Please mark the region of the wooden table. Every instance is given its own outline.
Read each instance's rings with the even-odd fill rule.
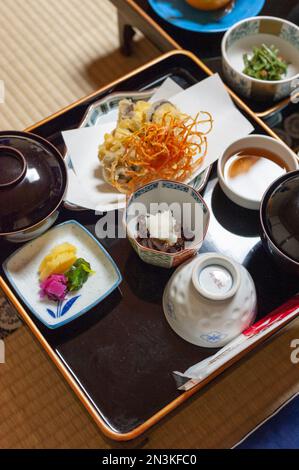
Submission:
[[[134,35],[134,28],[138,29],[147,37],[163,52],[176,48],[182,48],[190,50],[200,56],[200,58],[212,58],[220,55],[220,46],[222,34],[201,34],[182,30],[171,25],[157,16],[150,6],[147,0],[111,0],[118,10],[119,36],[121,45],[124,53],[129,54],[132,48],[132,39]],[[272,0],[267,0],[260,14],[286,18],[298,24],[299,22],[299,6],[297,0],[286,0],[282,1]]]
[[[206,34],[183,30],[170,24],[159,17],[153,10],[147,0],[111,0],[117,9],[118,15],[119,41],[124,54],[129,55],[132,53],[133,38],[136,29],[142,32],[161,52],[165,52],[175,49],[184,49],[189,50],[199,57],[209,68],[212,72],[222,74],[221,43],[223,33]],[[285,18],[299,25],[299,4],[297,0],[285,0],[281,3],[276,0],[267,0],[259,15],[273,16]],[[263,119],[274,111],[284,107],[289,101],[289,97],[275,104],[267,103],[254,102],[243,97],[243,101],[261,118]]]

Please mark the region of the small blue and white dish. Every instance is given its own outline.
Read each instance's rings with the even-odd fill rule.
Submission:
[[[157,15],[169,23],[182,29],[196,32],[207,33],[217,33],[224,32],[234,24],[239,21],[246,18],[258,15],[264,5],[265,0],[237,0],[233,1],[226,7],[220,10],[208,11],[199,10],[191,6],[184,0],[149,0],[149,3]]]
[[[3,264],[3,269],[9,281],[20,298],[37,318],[48,327],[52,329],[57,328],[70,322],[87,312],[99,303],[118,287],[122,280],[120,272],[112,258],[96,238],[84,227],[74,220],[70,220],[54,227],[46,233],[23,246],[11,255]],[[77,256],[86,259],[95,273],[89,276],[88,280],[78,292],[69,293],[63,302],[56,302],[46,299],[41,299],[39,294],[40,290],[38,272],[41,261],[54,247],[65,242],[73,244],[77,249]]]
[[[299,72],[299,27],[296,25],[282,18],[269,16],[260,16],[245,19],[234,24],[224,35],[221,46],[223,71],[224,76],[228,85],[238,93],[249,99],[260,101],[277,101],[282,99],[295,93],[298,86]],[[259,79],[246,75],[243,71],[245,66],[244,61],[244,56],[246,53],[250,59],[252,57],[254,47],[259,47],[263,44],[275,47],[288,65],[286,74],[279,80],[265,80]]]

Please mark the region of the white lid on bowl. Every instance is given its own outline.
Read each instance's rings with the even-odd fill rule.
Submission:
[[[240,283],[239,267],[231,260],[221,255],[210,253],[200,258],[199,262],[194,265],[192,276],[193,285],[200,294],[206,298],[213,300],[224,300],[233,296],[238,290]]]

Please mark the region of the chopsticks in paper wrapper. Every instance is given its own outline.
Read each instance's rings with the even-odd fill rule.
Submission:
[[[178,389],[184,391],[189,390],[202,381],[238,354],[256,342],[271,331],[275,329],[299,315],[299,294],[298,294],[276,309],[271,313],[254,324],[212,356],[190,367],[183,373],[175,371],[173,374]]]

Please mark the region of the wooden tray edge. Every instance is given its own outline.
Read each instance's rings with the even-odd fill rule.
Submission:
[[[237,355],[212,374],[199,384],[190,390],[182,394],[159,411],[146,421],[131,431],[126,433],[118,433],[110,428],[95,409],[64,364],[50,346],[10,288],[0,275],[0,287],[4,293],[40,343],[86,409],[92,417],[102,432],[109,438],[116,441],[127,441],[135,439],[155,425],[163,418],[210,382],[229,367],[240,359],[257,346],[265,341],[292,320],[287,320],[283,323]],[[213,75],[213,73],[206,65],[191,52],[183,50],[173,50],[149,62],[91,94],[86,96],[30,127],[25,130],[28,132],[34,131],[35,128],[49,121],[81,103],[106,90],[137,74],[151,66],[170,57],[178,54],[187,56],[209,75]],[[236,94],[226,87],[229,93],[238,106],[248,113],[268,134],[280,140],[278,136],[259,118],[250,109]]]

